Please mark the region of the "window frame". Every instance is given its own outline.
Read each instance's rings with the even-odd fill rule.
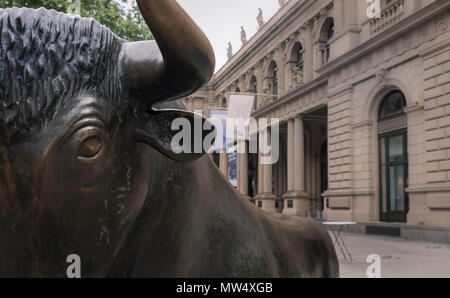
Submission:
[[[407,105],[405,96],[404,95],[401,91],[397,90],[393,90],[386,94],[383,99],[379,107],[378,112],[377,118],[378,122],[380,122],[394,118],[399,117],[405,114],[404,110]],[[389,112],[388,110],[389,106],[389,101],[392,97],[395,94],[400,94],[402,97],[402,108],[400,109]]]
[[[387,222],[407,222],[407,215],[409,211],[409,197],[407,192],[409,175],[408,163],[408,127],[398,128],[393,127],[392,130],[383,131],[378,130],[377,134],[378,142],[378,157],[379,201],[379,213],[380,221]],[[377,118],[378,123],[384,123],[405,117],[405,109],[407,105],[406,97],[402,91],[395,89],[385,94],[378,109]],[[391,211],[391,188],[390,181],[391,177],[390,173],[391,167],[403,166],[404,211]],[[403,156],[401,160],[390,161],[390,139],[397,136],[402,136],[402,151]],[[401,95],[401,108],[389,112],[390,101],[396,93]],[[383,210],[384,195],[386,198],[386,210]]]

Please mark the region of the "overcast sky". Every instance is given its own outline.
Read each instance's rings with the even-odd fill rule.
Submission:
[[[208,37],[214,48],[216,56],[216,71],[225,64],[227,57],[227,48],[228,42],[232,42],[234,54],[241,48],[240,31],[240,27],[243,25],[247,33],[247,39],[250,39],[255,33],[258,27],[256,19],[259,7],[263,10],[264,20],[267,21],[279,8],[279,4],[278,0],[177,0],[202,29]]]

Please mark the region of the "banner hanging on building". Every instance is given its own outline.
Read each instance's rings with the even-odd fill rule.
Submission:
[[[228,149],[227,159],[228,161],[228,179],[231,184],[235,187],[237,187],[237,146],[233,146]]]
[[[250,120],[251,113],[254,105],[255,96],[251,95],[245,95],[233,94],[230,95],[228,111],[228,118],[233,120],[236,131],[233,136],[233,131],[227,131],[227,138],[240,139],[244,139],[248,140],[248,128]],[[227,124],[230,125],[230,123]]]
[[[218,152],[226,148],[226,126],[227,110],[211,110],[210,112],[210,116],[209,120],[216,128],[217,133],[214,144],[212,146],[209,151],[209,153],[216,152]]]

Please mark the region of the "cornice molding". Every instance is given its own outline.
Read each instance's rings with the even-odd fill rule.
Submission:
[[[450,186],[435,186],[437,187],[422,185],[424,186],[414,186],[406,189],[406,192],[411,193],[429,193],[446,192],[450,192]]]
[[[323,193],[323,196],[327,198],[334,197],[346,197],[365,196],[371,196],[375,195],[375,192],[371,190],[356,190],[354,191],[325,191],[327,192]]]
[[[424,105],[421,105],[417,104],[413,106],[410,106],[404,109],[404,110],[406,114],[410,114],[421,111],[424,111]]]
[[[393,25],[389,28],[378,33],[373,36],[368,40],[355,47],[351,50],[318,69],[317,72],[320,76],[326,76],[335,71],[351,63],[355,60],[371,52],[404,34],[405,32],[417,27],[433,19],[436,15],[441,14],[450,8],[450,1],[436,1],[399,21],[399,22]]]
[[[254,112],[253,116],[256,118],[260,117],[277,106],[281,106],[308,93],[309,92],[325,84],[327,84],[328,80],[327,78],[319,78],[301,85],[278,99],[260,108]]]
[[[334,90],[328,93],[328,98],[332,99],[332,98],[348,93],[352,93],[354,88],[354,85],[349,85],[345,86],[336,90]]]
[[[271,37],[277,35],[279,31],[283,31],[286,27],[286,24],[291,24],[297,17],[305,12],[309,8],[316,4],[316,1],[302,0],[295,2],[290,8],[288,3],[285,7],[280,10],[287,9],[287,10],[275,23],[271,24],[269,23],[278,15],[276,14],[266,23],[267,29],[263,32],[258,32],[247,42],[246,46],[242,47],[227,63],[218,70],[214,76],[214,82],[215,88],[227,79],[228,74],[232,73],[237,68],[241,66],[248,57],[252,57],[253,53],[271,42],[273,38]],[[330,6],[331,0],[329,0],[323,4],[320,10]],[[300,27],[308,27],[310,19],[309,19]],[[299,30],[297,30],[291,33],[294,33]]]

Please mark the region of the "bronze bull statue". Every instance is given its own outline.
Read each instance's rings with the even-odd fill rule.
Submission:
[[[266,214],[238,195],[229,185],[208,157],[197,154],[174,154],[170,147],[172,120],[178,117],[193,118],[193,114],[181,110],[165,109],[161,103],[175,100],[193,93],[210,79],[215,65],[213,50],[207,38],[174,0],[138,0],[139,8],[156,41],[126,42],[92,19],[79,18],[43,9],[0,9],[0,277],[65,277],[67,255],[76,254],[81,257],[82,277],[338,277],[338,263],[333,245],[327,233],[320,225],[304,219],[279,218]]]

